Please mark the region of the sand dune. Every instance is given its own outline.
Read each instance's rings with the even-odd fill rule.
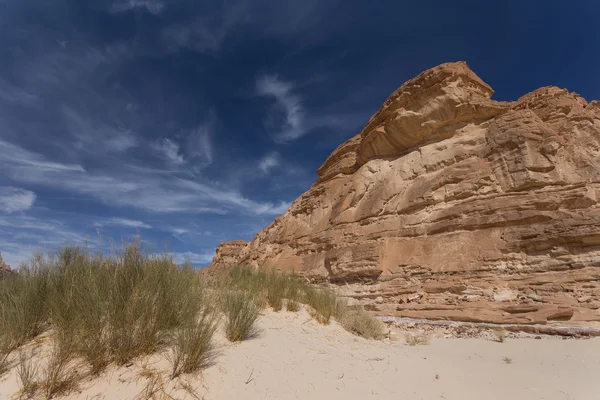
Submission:
[[[457,399],[595,400],[600,392],[600,382],[597,378],[600,371],[600,339],[574,340],[546,337],[542,340],[524,339],[509,339],[504,343],[478,339],[433,339],[429,345],[410,347],[402,340],[370,341],[351,335],[334,322],[328,326],[318,325],[305,310],[295,313],[266,311],[259,322],[260,333],[257,337],[238,344],[231,344],[219,333],[214,364],[198,375],[172,381],[168,379],[169,364],[164,354],[140,360],[127,367],[113,368],[98,378],[81,382],[78,390],[65,398],[72,399],[141,399],[147,397],[146,390],[153,387],[155,398],[195,399],[217,400],[224,399],[408,399]],[[16,371],[12,370],[0,380],[0,399],[18,398],[18,383]],[[42,344],[38,355],[43,365],[44,349]]]

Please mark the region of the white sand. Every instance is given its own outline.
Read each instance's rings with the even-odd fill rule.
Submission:
[[[214,364],[199,375],[170,382],[163,374],[165,397],[160,390],[155,398],[222,400],[227,399],[434,399],[479,400],[483,399],[538,400],[600,400],[600,339],[578,340],[563,340],[559,338],[531,339],[509,339],[504,343],[475,339],[433,339],[430,345],[411,347],[400,341],[371,341],[353,336],[334,323],[328,326],[319,325],[304,311],[293,313],[268,311],[260,320],[260,336],[240,344],[230,345],[219,335],[219,351]],[[143,363],[147,369],[168,370],[168,363],[163,356],[154,356],[147,360],[140,360],[128,368],[112,369],[95,380],[82,382],[79,393],[70,394],[69,399],[123,399],[146,398],[141,393],[149,380],[141,375]],[[15,372],[11,371],[0,380],[0,399],[17,398],[18,385]],[[193,387],[194,395],[181,386]],[[504,357],[510,358],[513,363],[505,364]]]

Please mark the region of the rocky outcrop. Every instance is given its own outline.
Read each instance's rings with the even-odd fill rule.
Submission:
[[[513,102],[498,102],[490,99],[494,91],[462,62],[442,64],[401,85],[370,120],[362,132],[337,148],[318,171],[318,181],[290,206],[289,210],[258,234],[251,243],[227,254],[227,262],[273,265],[285,270],[294,270],[316,280],[338,285],[340,292],[355,298],[379,315],[478,322],[513,323],[571,324],[600,322],[600,103],[588,103],[578,95],[556,87],[543,87]]]
[[[4,262],[0,252],[0,279],[6,276],[7,276],[13,272],[9,265]]]
[[[206,275],[214,275],[219,273],[223,270],[237,263],[239,254],[250,243],[243,240],[235,240],[233,241],[221,242],[216,250],[216,254],[213,258],[211,265],[203,269],[202,273]]]

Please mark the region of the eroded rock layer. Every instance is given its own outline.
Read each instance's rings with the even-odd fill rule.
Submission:
[[[340,286],[339,290],[381,315],[505,323],[600,322],[600,105],[557,87],[543,87],[513,102],[499,102],[489,99],[494,91],[462,62],[442,64],[401,85],[370,120],[362,132],[338,147],[319,169],[317,182],[247,245],[237,246],[234,254],[228,253],[228,261],[258,265],[266,263]]]

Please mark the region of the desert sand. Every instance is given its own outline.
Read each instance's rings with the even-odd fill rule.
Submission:
[[[600,339],[564,340],[558,337],[545,337],[541,339],[508,339],[503,343],[480,339],[432,339],[430,345],[408,346],[399,332],[392,332],[392,340],[374,341],[354,336],[334,322],[327,326],[319,325],[304,309],[297,313],[283,312],[277,313],[267,310],[260,318],[258,336],[238,344],[230,344],[220,332],[216,337],[217,346],[213,364],[200,374],[171,381],[168,377],[169,364],[164,353],[136,361],[133,365],[119,368],[113,367],[99,377],[82,381],[77,391],[65,397],[69,399],[147,399],[146,389],[153,387],[155,399],[311,399],[457,399],[595,400],[600,392]],[[19,388],[15,369],[0,379],[0,399],[17,399]],[[44,344],[40,344],[39,357],[43,359]]]

